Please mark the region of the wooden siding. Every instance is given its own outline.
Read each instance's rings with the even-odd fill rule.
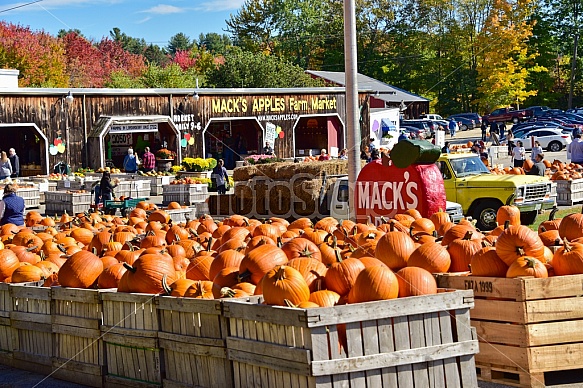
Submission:
[[[211,121],[226,121],[247,118],[264,129],[268,121],[283,129],[285,136],[275,140],[275,152],[282,157],[290,157],[294,155],[293,129],[300,118],[314,116],[337,116],[343,126],[345,122],[345,97],[344,93],[318,94],[256,95],[201,95],[197,101],[192,96],[167,94],[155,96],[128,95],[126,90],[118,95],[81,94],[73,92],[74,100],[67,104],[63,98],[53,94],[35,95],[0,94],[0,123],[34,123],[46,136],[50,145],[59,135],[64,140],[68,139],[67,152],[49,157],[49,167],[69,157],[70,164],[74,169],[87,165],[88,145],[86,137],[101,116],[129,116],[162,115],[171,117],[182,134],[189,133],[194,137],[194,144],[182,149],[182,156],[202,156],[203,133]],[[363,137],[368,135],[368,106],[362,110],[361,131]],[[366,98],[363,94],[360,98],[360,104],[366,104]]]

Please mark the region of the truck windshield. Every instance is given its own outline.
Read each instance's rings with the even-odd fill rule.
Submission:
[[[462,177],[472,175],[487,174],[491,173],[481,160],[477,154],[475,157],[468,157],[457,159],[451,159],[451,165],[454,172],[457,177]]]

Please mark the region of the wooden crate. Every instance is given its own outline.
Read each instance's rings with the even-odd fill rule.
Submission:
[[[10,295],[10,285],[7,283],[0,283],[0,363],[6,365],[12,365],[12,355],[14,348],[14,342],[15,332],[11,325],[10,314],[12,310],[12,299]]]
[[[103,309],[100,294],[106,290],[79,289],[72,288],[52,287],[53,311],[53,332],[55,336],[55,355],[53,360],[54,376],[61,379],[73,382],[81,382],[85,385],[96,387],[102,387],[105,367],[105,355],[103,342],[101,338],[101,329]]]
[[[166,211],[170,216],[171,219],[174,224],[185,223],[196,218],[196,207],[188,207],[181,209],[171,209]]]
[[[158,338],[159,322],[157,300],[155,295],[105,292],[100,295],[103,303],[103,314],[102,337],[105,345],[106,365],[105,385],[109,387],[159,387],[162,383],[164,367]]]
[[[278,387],[477,387],[474,355],[479,349],[469,322],[469,310],[473,305],[472,291],[444,291],[434,295],[313,309],[295,309],[229,301],[223,301],[224,316],[229,318],[229,335],[227,339],[228,358],[233,361],[234,387],[268,386]],[[344,332],[346,341],[341,340]]]
[[[157,298],[161,325],[159,334],[160,346],[163,350],[166,369],[164,383],[164,387],[233,387],[233,380],[231,365],[226,356],[227,320],[221,315],[221,301],[179,298],[165,296]]]
[[[52,373],[52,359],[54,355],[54,337],[52,331],[52,318],[51,289],[27,285],[11,284],[9,288],[12,301],[12,310],[10,314],[11,325],[14,330],[13,349],[13,365],[18,368],[39,373],[48,374]]]
[[[471,323],[476,329],[480,345],[480,352],[476,357],[476,364],[480,372],[479,376],[482,380],[502,383],[520,387],[543,387],[551,382],[545,381],[551,372],[573,370],[583,368],[583,281],[583,275],[560,276],[545,279],[525,278],[507,279],[443,274],[437,276],[439,286],[460,289],[472,289],[475,294],[475,307],[471,312]],[[579,373],[579,383],[583,383],[583,373]]]

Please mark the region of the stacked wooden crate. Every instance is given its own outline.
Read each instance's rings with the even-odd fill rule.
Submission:
[[[476,372],[473,355],[479,350],[475,335],[470,325],[469,310],[473,305],[472,291],[444,291],[433,295],[314,309],[296,309],[224,300],[224,316],[229,319],[229,335],[227,339],[228,358],[233,362],[234,387],[268,386],[273,387],[338,387],[343,386],[366,387],[476,387]]]
[[[54,355],[54,337],[52,331],[52,308],[51,289],[18,284],[10,285],[10,295],[12,302],[12,309],[10,313],[11,326],[14,330],[13,351],[13,365],[18,368],[49,375],[52,371],[52,359]]]
[[[56,191],[52,192],[45,192],[45,214],[50,215],[60,215],[66,212],[71,215],[79,213],[87,210],[90,208],[92,201],[92,195],[89,191],[79,192]]]
[[[557,184],[557,205],[563,205],[571,206],[577,203],[583,201],[583,179],[575,179],[571,180],[558,180],[554,182]]]
[[[475,296],[475,307],[470,313],[472,326],[476,328],[481,351],[476,356],[476,365],[479,371],[478,377],[483,380],[520,387],[537,388],[557,383],[552,379],[559,377],[572,383],[583,384],[583,357],[583,279],[583,275],[560,276],[542,279],[530,278],[518,278],[514,279],[467,276],[444,275],[438,275],[438,284],[443,287],[474,290]]]
[[[160,341],[160,346],[163,350],[165,365],[165,378],[163,382],[165,387],[177,388],[182,387],[231,387],[233,383],[231,366],[226,354],[227,322],[221,313],[221,300],[192,299],[169,297],[159,297],[158,301],[161,323],[159,335]]]
[[[104,345],[101,336],[102,312],[102,303],[100,294],[106,291],[101,290],[52,287],[53,311],[53,332],[55,336],[55,352],[53,362],[54,376],[68,381],[81,382],[85,385],[102,388],[105,365]]]
[[[163,204],[167,205],[171,202],[177,202],[183,205],[194,205],[206,201],[208,198],[208,184],[177,184],[175,185],[163,186]]]
[[[162,383],[162,375],[163,367],[158,335],[160,329],[157,300],[155,295],[106,292],[101,294],[103,305],[103,313],[102,338],[105,344],[105,350],[107,362],[105,380],[105,385],[109,387],[159,387]]]
[[[12,299],[10,293],[10,285],[7,283],[0,283],[0,363],[7,365],[12,365],[12,356],[14,348],[13,340],[15,336],[14,329],[11,325],[10,314],[12,310]]]

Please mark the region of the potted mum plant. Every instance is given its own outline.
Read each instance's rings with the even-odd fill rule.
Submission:
[[[170,170],[176,157],[176,152],[172,151],[165,148],[162,148],[155,153],[156,160],[157,170],[165,172]]]
[[[211,172],[217,166],[217,161],[213,158],[184,158],[182,161],[182,165],[186,173],[181,173],[181,175],[186,175],[201,178],[210,178]]]

